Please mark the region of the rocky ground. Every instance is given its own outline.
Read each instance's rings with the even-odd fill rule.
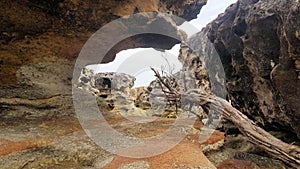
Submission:
[[[107,152],[97,145],[85,134],[78,121],[74,118],[59,119],[27,120],[19,121],[12,124],[2,122],[0,128],[1,139],[0,146],[0,166],[4,169],[20,168],[24,169],[41,168],[58,169],[75,168],[82,169],[80,168],[130,169],[150,168],[154,169],[158,168],[165,169],[211,169],[216,168],[221,169],[226,168],[273,169],[277,169],[285,168],[281,162],[261,155],[262,152],[258,150],[241,136],[231,139],[225,138],[223,133],[216,130],[206,142],[199,143],[199,139],[200,131],[206,129],[201,122],[196,122],[188,134],[180,143],[170,150],[157,156],[137,159],[125,157]],[[127,135],[142,138],[146,138],[160,134],[173,125],[175,119],[160,118],[153,122],[149,123],[134,123],[115,113],[107,112],[105,116],[109,124],[118,131]],[[229,141],[224,143],[224,139]]]
[[[188,20],[195,19],[206,0],[151,0],[147,1],[133,0],[119,0],[99,1],[57,0],[47,1],[25,0],[1,0],[0,5],[0,149],[0,168],[7,169],[59,168],[63,169],[116,168],[126,169],[135,168],[165,168],[192,169],[217,168],[221,169],[232,168],[259,168],[263,169],[288,168],[285,164],[272,158],[251,144],[231,125],[224,125],[222,131],[217,131],[205,142],[199,143],[199,131],[208,131],[199,120],[183,140],[171,150],[154,157],[138,159],[130,159],[117,154],[111,154],[95,144],[83,130],[75,114],[72,95],[72,80],[75,62],[82,47],[92,34],[107,23],[125,15],[141,12],[157,12],[170,13]],[[300,39],[299,20],[299,0],[287,1],[240,0],[235,4],[230,6],[227,10],[201,32],[187,41],[189,45],[197,49],[203,45],[200,41],[207,38],[218,53],[225,69],[226,80],[213,72],[208,77],[204,67],[216,64],[205,58],[200,58],[183,43],[181,49],[179,58],[185,67],[182,75],[195,73],[195,87],[210,93],[212,89],[219,91],[226,89],[233,105],[259,125],[277,137],[289,143],[299,145],[299,76],[299,43]],[[99,106],[104,112],[106,119],[114,129],[127,135],[143,138],[159,134],[171,126],[175,119],[159,118],[154,122],[143,124],[130,122],[121,116],[122,112],[129,116],[128,109],[135,115],[145,115],[145,109],[150,104],[144,101],[148,94],[142,93],[146,89],[117,91],[117,96],[123,98],[110,97],[106,94],[87,85],[77,87],[97,95]],[[101,63],[113,61],[117,53],[125,49],[144,47],[152,47],[162,50],[169,49],[180,41],[160,35],[141,35],[128,38],[114,46],[105,56]],[[182,23],[173,19],[162,17],[152,21],[148,15],[141,16],[149,24],[160,22],[167,28],[166,32],[171,32],[182,40],[186,37],[183,32],[177,30],[175,26]],[[115,27],[116,37],[129,30]],[[85,66],[89,64],[98,64],[100,61],[87,61]],[[216,80],[217,84],[209,84],[207,80]],[[112,39],[100,39],[106,43],[110,43]],[[208,51],[212,53],[212,48],[203,47]],[[102,80],[102,84],[108,85],[106,80]],[[128,86],[132,85],[129,79]],[[119,105],[113,105],[117,101]],[[122,93],[126,93],[124,98]]]
[[[176,168],[200,167],[215,168],[209,160],[204,155],[201,151],[200,146],[197,140],[201,124],[195,127],[193,131],[173,149],[158,156],[141,159],[132,159],[112,154],[102,149],[93,142],[85,133],[76,119],[59,119],[29,120],[20,121],[13,124],[1,123],[0,165],[2,169],[23,168],[89,168],[141,168],[139,166],[146,168]],[[107,119],[111,126],[120,132],[142,138],[154,136],[165,130],[173,124],[174,119],[159,119],[153,123],[139,124],[133,123],[116,114],[107,113]],[[212,145],[217,142],[224,139],[224,134],[220,132],[215,132],[210,140],[206,144]]]

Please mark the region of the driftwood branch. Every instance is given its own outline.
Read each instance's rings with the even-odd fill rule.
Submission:
[[[206,110],[211,109],[215,110],[222,114],[225,118],[233,122],[235,125],[249,140],[251,142],[262,149],[266,152],[275,157],[296,168],[300,168],[300,148],[297,146],[288,144],[278,139],[264,130],[258,126],[251,120],[245,115],[238,110],[231,106],[231,104],[225,100],[216,96],[212,95],[203,94],[199,94],[199,98],[201,106],[204,106]]]
[[[297,146],[288,144],[278,139],[264,130],[258,126],[244,114],[238,110],[231,106],[229,102],[223,99],[212,94],[202,93],[198,91],[180,94],[168,84],[165,83],[161,77],[158,72],[152,69],[157,77],[161,83],[163,85],[171,91],[175,93],[179,98],[181,94],[182,95],[188,95],[187,99],[192,102],[198,102],[206,113],[211,109],[216,111],[222,115],[227,119],[233,122],[237,128],[241,131],[242,134],[246,136],[249,140],[251,142],[262,149],[266,152],[278,159],[279,159],[293,167],[300,168],[300,148]]]

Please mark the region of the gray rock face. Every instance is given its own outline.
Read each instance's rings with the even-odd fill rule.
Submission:
[[[266,128],[273,129],[281,129],[290,130],[297,134],[300,139],[300,124],[298,119],[300,118],[300,102],[299,80],[300,40],[299,36],[300,14],[299,10],[300,5],[299,1],[275,0],[276,1],[248,0],[241,0],[227,8],[226,12],[222,14],[214,21],[206,27],[202,34],[206,35],[214,45],[220,56],[226,75],[226,81],[229,99],[232,101],[233,106],[237,108]],[[192,43],[200,39],[201,33],[189,41]]]
[[[182,81],[180,82],[181,86],[185,86],[186,89],[199,89],[200,91],[204,91],[208,93],[210,93],[211,92],[209,79],[207,69],[204,62],[204,57],[199,56],[199,54],[195,52],[192,51],[187,45],[183,44],[181,45],[180,54],[178,58],[183,64],[183,69],[180,73],[180,78],[181,76]]]
[[[199,13],[203,5],[205,5],[207,1],[205,0],[195,0],[177,1],[171,1],[173,0],[163,1],[161,0],[161,5],[159,5],[160,12],[161,11],[166,11],[167,13],[171,13],[177,16],[179,16],[189,21],[190,20],[195,19],[196,17]],[[187,10],[188,9],[190,10]]]
[[[144,110],[150,109],[151,107],[151,105],[149,101],[149,92],[147,88],[149,87],[138,87],[133,89],[132,89],[131,93],[131,97],[134,98],[135,98],[135,106]]]
[[[94,73],[94,71],[86,68],[84,68],[81,72],[80,76],[76,85],[76,87],[80,88],[81,89],[86,91],[87,92],[91,93],[95,95],[100,94],[99,88],[98,90],[96,87]]]
[[[141,100],[148,98],[138,98],[140,93],[142,91],[138,91],[138,89],[131,89],[134,85],[135,77],[131,76],[124,73],[117,73],[113,72],[107,73],[98,73],[96,74],[91,70],[84,68],[81,73],[80,78],[79,76],[77,87],[83,90],[96,96],[101,105],[106,104],[108,105],[103,107],[113,108],[117,112],[125,116],[151,116],[151,114],[146,114],[145,110],[140,108],[136,107],[136,103],[138,99],[141,102],[147,102],[147,100]]]
[[[130,91],[134,84],[135,78],[131,76],[124,73],[116,73],[112,72],[104,73],[99,73],[95,74],[93,70],[85,68],[81,71],[81,74],[78,80],[77,87],[84,89],[89,92],[91,92],[95,94],[96,95],[102,95],[109,94],[113,91],[116,92],[118,91],[124,93],[124,94],[129,96],[130,95]]]

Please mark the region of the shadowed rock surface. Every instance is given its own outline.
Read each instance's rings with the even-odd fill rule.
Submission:
[[[277,0],[273,1],[251,0],[241,0],[227,8],[225,14],[220,14],[218,18],[211,23],[200,33],[189,40],[190,43],[197,45],[202,36],[207,36],[214,46],[220,56],[226,75],[226,82],[228,97],[231,101],[233,106],[240,110],[260,125],[269,130],[281,130],[285,133],[291,131],[300,137],[299,129],[300,125],[299,121],[300,115],[299,70],[300,48],[299,27],[300,15],[299,10],[300,5],[299,1]]]

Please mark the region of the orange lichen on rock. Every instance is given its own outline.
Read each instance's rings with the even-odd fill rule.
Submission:
[[[113,13],[118,16],[124,16],[129,15],[134,13],[143,12],[158,12],[158,7],[159,1],[157,0],[130,0],[130,2],[126,3],[127,4],[122,3],[115,9]]]
[[[121,156],[120,154],[126,154],[127,149],[123,151],[125,152],[120,152],[119,155],[116,155],[111,163],[104,167],[104,169],[113,169],[130,165],[134,166],[134,165],[142,162],[148,164],[150,169],[164,169],[179,168],[198,167],[200,166],[210,168],[216,168],[206,157],[203,153],[201,149],[201,145],[203,145],[199,143],[199,132],[195,133],[191,133],[186,136],[182,141],[170,150],[158,155],[151,157],[140,158],[138,159],[126,157]],[[204,144],[214,144],[220,141],[224,140],[224,133],[216,131],[208,139]],[[149,130],[151,136],[159,134],[157,133],[155,134],[154,130],[151,130],[151,126],[148,126],[148,130],[141,132],[142,137],[146,135]],[[173,123],[175,119],[166,119],[160,118],[155,121],[165,124],[169,122]],[[152,126],[156,129],[156,133],[165,130],[165,126],[157,124]],[[204,125],[200,122],[196,122],[194,128],[202,129]],[[145,147],[143,152],[152,151]],[[129,149],[128,152],[132,152]]]
[[[65,119],[53,119],[48,121],[47,121],[40,125],[40,127],[49,128],[51,128],[51,130],[54,130],[56,135],[60,137],[67,135],[74,132],[82,130],[82,128],[80,124],[77,120]]]
[[[202,144],[214,144],[225,139],[225,133],[221,132],[217,130],[216,130],[208,137],[207,137],[208,139],[203,142],[200,143]],[[194,128],[199,130],[201,131],[202,130],[212,130],[204,126],[202,122],[197,121],[196,123],[195,121]],[[199,134],[195,135],[191,135],[191,137],[196,137],[193,139],[199,139]],[[201,140],[201,136],[200,134],[200,138]]]
[[[14,140],[13,138],[9,139],[0,139],[0,156],[4,156],[13,153],[19,152],[25,150],[31,149],[47,145],[53,142],[55,138],[57,138],[62,137],[75,132],[78,131],[82,130],[82,129],[78,121],[70,119],[52,119],[41,123],[38,127],[38,129],[41,130],[41,134],[46,128],[47,132],[49,130],[47,136],[38,136],[34,135],[28,136],[25,138]]]
[[[201,144],[213,144],[225,139],[225,134],[222,132],[215,130],[211,136],[204,142]]]
[[[53,139],[27,139],[29,140],[15,141],[5,140],[1,143],[0,141],[0,156],[2,156],[17,152],[18,152],[29,149],[38,147],[49,144],[49,143],[53,142]]]
[[[200,150],[199,145],[188,142],[183,141],[170,150],[162,154],[152,157],[147,158],[135,159],[120,156],[116,156],[112,162],[103,168],[104,169],[114,169],[122,166],[128,164],[139,161],[144,161],[148,163],[149,165],[149,169],[169,169],[179,167],[194,167],[199,166],[206,167],[215,168],[213,165]]]

